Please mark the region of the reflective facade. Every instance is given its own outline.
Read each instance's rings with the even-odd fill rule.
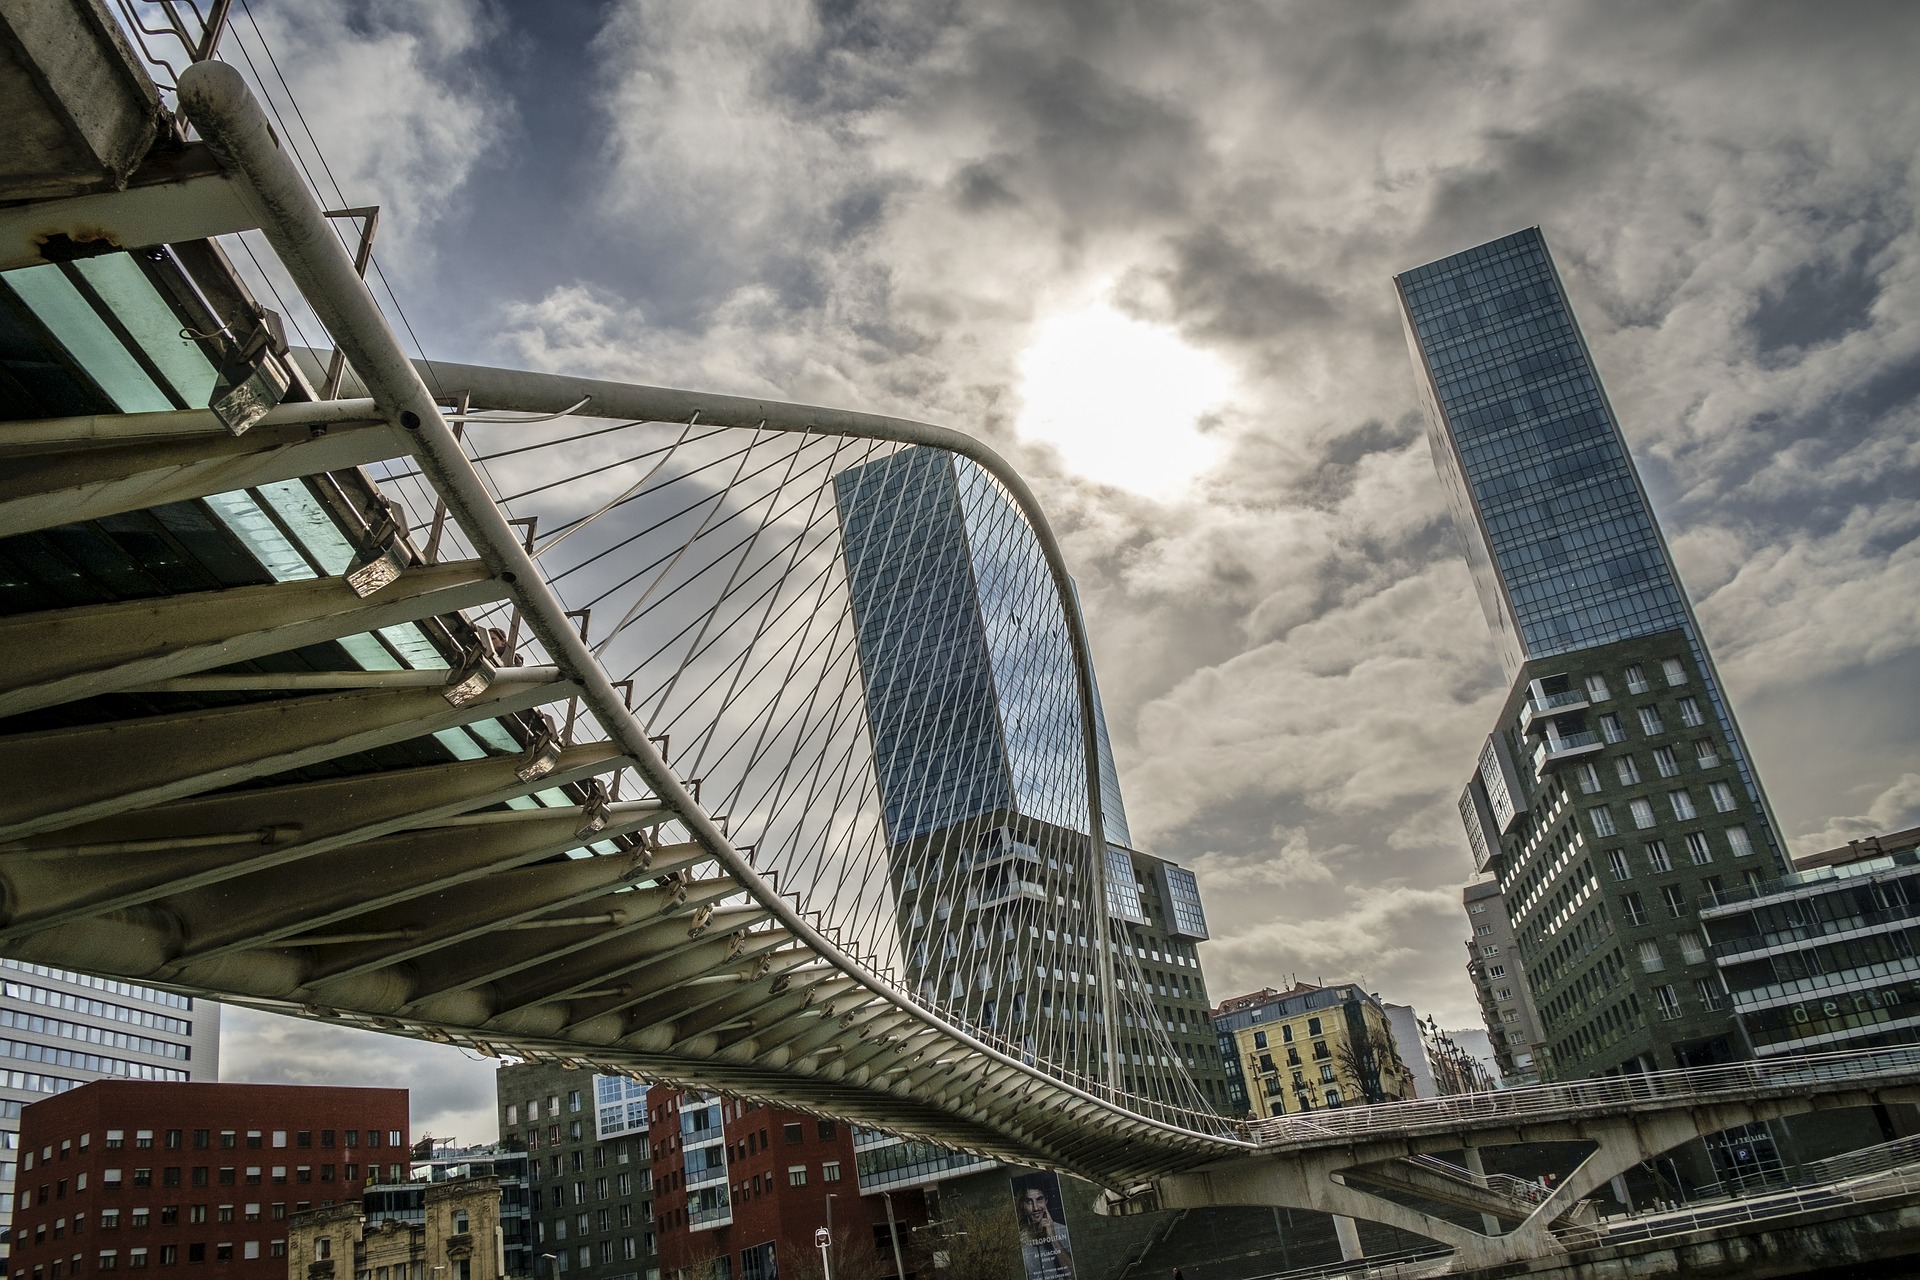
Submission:
[[[975,464],[934,449],[913,448],[841,473],[834,481],[889,842],[898,845],[969,819],[1005,809],[1086,835],[1088,827],[1081,724],[1070,641],[1050,573],[1031,532],[1001,489]],[[1108,841],[1129,844],[1127,824],[1102,716],[1099,735],[1103,828]]]
[[[1445,485],[1479,596],[1510,679],[1528,663],[1675,630],[1683,636],[1748,797],[1763,814],[1769,809],[1648,500],[1540,229],[1530,228],[1412,270],[1396,278],[1435,463]]]
[[[1081,706],[1067,614],[1035,533],[998,482],[970,460],[916,446],[842,472],[834,481],[848,588],[864,685],[878,796],[888,838],[900,946],[907,980],[921,998],[1040,1061],[1092,1076],[1103,1076],[1102,966],[1111,964],[1120,1010],[1118,1084],[1149,1096],[1201,1106],[1224,1104],[1226,1088],[1206,1018],[1207,998],[1192,940],[1208,936],[1192,875],[1133,850],[1098,693],[1094,695],[1102,839],[1092,842]],[[1103,956],[1095,874],[1105,882],[1107,917],[1117,924],[1118,957]],[[1198,1098],[1179,1075],[1200,1081]]]
[[[1490,626],[1513,686],[1463,788],[1458,807],[1477,869],[1495,877],[1468,908],[1487,907],[1471,942],[1491,1038],[1510,1049],[1502,1071],[1526,1077],[1525,1048],[1542,1078],[1559,1079],[1728,1061],[1744,1053],[1722,986],[1705,959],[1697,911],[1751,880],[1776,874],[1783,864],[1768,809],[1655,518],[1541,233],[1532,228],[1405,273],[1397,281],[1432,449]],[[1496,938],[1495,907],[1513,936]]]

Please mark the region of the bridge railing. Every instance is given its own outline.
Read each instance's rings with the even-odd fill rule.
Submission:
[[[1248,1140],[1261,1146],[1311,1143],[1339,1137],[1362,1137],[1415,1129],[1430,1130],[1618,1107],[1648,1102],[1699,1099],[1738,1094],[1756,1089],[1775,1090],[1859,1081],[1920,1070],[1920,1046],[1895,1046],[1790,1058],[1591,1079],[1472,1094],[1321,1111],[1249,1122],[1243,1130]]]

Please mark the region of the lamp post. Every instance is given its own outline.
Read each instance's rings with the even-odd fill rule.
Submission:
[[[889,1232],[896,1268],[896,1280],[905,1280],[905,1273],[896,1220],[889,1191],[881,1191],[886,1206]]]
[[[547,1261],[549,1280],[557,1280],[558,1271],[557,1264],[558,1260],[557,1255],[550,1253],[543,1253],[537,1256]]]

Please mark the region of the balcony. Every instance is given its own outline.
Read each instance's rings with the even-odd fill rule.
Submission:
[[[1532,760],[1536,780],[1543,777],[1548,769],[1561,763],[1600,751],[1605,744],[1599,735],[1588,730],[1562,736],[1554,734],[1550,729],[1545,739],[1536,747]]]
[[[1544,728],[1555,716],[1585,709],[1591,705],[1588,694],[1584,690],[1574,689],[1551,694],[1533,694],[1523,706],[1519,721],[1521,733],[1525,736],[1538,728]]]
[[[987,909],[1024,899],[1031,899],[1044,903],[1049,900],[1049,895],[1044,885],[1028,881],[1012,880],[1003,885],[983,888],[977,895],[969,896],[966,905],[969,910]]]

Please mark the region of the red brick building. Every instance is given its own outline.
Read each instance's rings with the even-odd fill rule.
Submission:
[[[656,1087],[648,1095],[659,1257],[664,1280],[685,1280],[706,1262],[731,1280],[759,1280],[817,1274],[819,1257],[814,1231],[831,1224],[837,1260],[843,1250],[872,1252],[883,1276],[896,1275],[884,1201],[878,1195],[861,1197],[857,1178],[851,1126],[758,1104]],[[925,1218],[919,1195],[896,1195],[897,1226],[903,1250],[907,1249],[912,1226]]]
[[[328,1204],[358,1200],[368,1182],[405,1181],[409,1173],[408,1092],[389,1089],[104,1080],[31,1104],[22,1112],[10,1272],[14,1280],[62,1280],[108,1272],[179,1268],[210,1280],[285,1280],[287,1215]]]

